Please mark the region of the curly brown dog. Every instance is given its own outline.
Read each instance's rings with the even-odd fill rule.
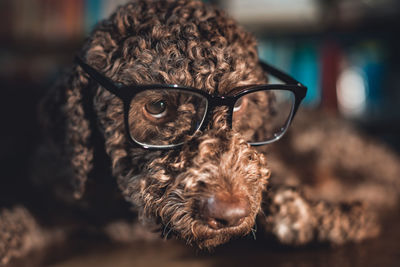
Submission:
[[[277,88],[283,91],[295,87],[293,102],[280,125],[271,125],[286,107],[276,104],[282,100],[267,85],[266,67],[259,62],[255,38],[219,10],[198,1],[162,1],[138,0],[120,7],[110,18],[101,22],[90,35],[79,55],[80,60],[45,98],[42,104],[41,115],[46,138],[38,151],[34,165],[34,180],[40,191],[45,207],[38,214],[21,207],[4,210],[0,214],[0,258],[4,262],[50,240],[55,225],[68,225],[71,220],[79,220],[82,226],[89,224],[104,229],[114,221],[124,218],[128,221],[137,215],[141,223],[168,236],[175,236],[201,248],[210,248],[253,232],[256,219],[265,231],[273,234],[283,243],[296,245],[315,241],[337,243],[356,241],[375,236],[379,231],[374,210],[396,204],[400,186],[396,179],[400,174],[397,157],[385,148],[361,136],[349,126],[336,119],[308,113],[297,118],[294,129],[278,142],[268,146],[283,135],[298,107],[301,84]],[[63,210],[62,221],[48,218],[60,218],[54,210]],[[366,204],[356,202],[364,199]]]

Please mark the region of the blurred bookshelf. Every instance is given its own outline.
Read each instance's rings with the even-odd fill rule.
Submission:
[[[272,64],[290,73],[310,89],[305,103],[310,107],[323,109],[340,114],[359,123],[372,133],[383,137],[400,148],[400,87],[400,29],[400,1],[395,0],[210,0],[208,2],[220,6],[258,37],[260,57]],[[129,0],[0,0],[0,84],[3,91],[15,96],[26,90],[37,99],[46,90],[59,74],[63,68],[71,63],[84,38],[98,21],[107,16],[119,5]]]
[[[41,83],[54,80],[63,66],[68,65],[72,60],[74,54],[78,49],[85,37],[99,20],[109,15],[119,5],[128,1],[126,0],[14,0],[1,0],[0,5],[0,79],[10,79],[23,76],[26,81]]]
[[[108,15],[120,4],[127,2],[127,0],[8,0],[0,0],[0,88],[2,95],[0,99],[0,120],[5,127],[0,133],[0,159],[3,171],[13,177],[13,183],[18,184],[23,176],[27,176],[29,158],[40,137],[40,129],[37,122],[37,104],[42,96],[51,86],[63,70],[71,64],[85,37],[97,22]]]
[[[258,37],[260,57],[274,65],[290,73],[309,88],[305,104],[312,108],[318,108],[339,114],[357,123],[371,134],[382,138],[400,150],[400,52],[400,1],[394,0],[249,0],[245,1],[235,0],[220,0],[215,2],[236,18],[247,29],[251,31]]]

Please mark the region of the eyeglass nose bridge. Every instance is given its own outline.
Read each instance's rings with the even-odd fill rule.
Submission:
[[[213,95],[209,100],[209,108],[207,112],[205,123],[201,128],[203,131],[206,127],[210,127],[211,130],[214,126],[213,116],[215,112],[215,110],[219,107],[224,107],[224,106],[228,108],[228,112],[226,117],[229,127],[232,128],[232,122],[234,103],[235,105],[236,100],[234,97]]]

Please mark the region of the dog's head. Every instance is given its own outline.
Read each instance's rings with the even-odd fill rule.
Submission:
[[[63,113],[66,138],[61,142],[70,158],[69,162],[73,171],[73,186],[76,198],[81,197],[84,191],[87,175],[91,169],[93,154],[90,139],[92,132],[82,103],[89,100],[98,120],[94,124],[105,140],[104,147],[111,160],[111,168],[124,197],[136,207],[142,220],[148,223],[155,223],[182,238],[201,247],[211,247],[225,242],[234,236],[249,234],[254,224],[255,217],[260,210],[262,192],[266,186],[269,175],[264,156],[248,144],[243,136],[244,132],[252,134],[266,124],[260,116],[242,118],[242,124],[234,129],[230,126],[228,112],[238,112],[225,105],[218,106],[209,113],[205,127],[185,137],[185,141],[178,149],[162,150],[147,149],[132,144],[124,124],[134,119],[138,136],[142,133],[153,138],[174,134],[182,129],[182,119],[168,120],[170,132],[162,127],[160,102],[151,102],[152,96],[147,96],[136,103],[136,107],[127,113],[121,100],[96,82],[78,64],[62,87],[66,103],[58,107]],[[173,84],[194,88],[215,96],[231,95],[233,89],[266,82],[266,77],[258,61],[255,39],[221,11],[198,1],[154,1],[145,0],[133,2],[121,7],[108,19],[99,24],[88,39],[81,54],[82,60],[116,84],[130,85]],[[250,114],[257,114],[257,105],[263,105],[270,100],[260,98],[242,105],[241,109],[255,109]],[[175,115],[186,108],[185,114],[199,112],[192,104],[176,108]],[[239,134],[238,127],[244,128]]]

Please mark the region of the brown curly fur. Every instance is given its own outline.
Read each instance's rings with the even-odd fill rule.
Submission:
[[[195,243],[201,247],[211,247],[227,241],[233,236],[247,234],[251,229],[260,207],[262,192],[265,188],[268,176],[264,156],[253,149],[238,135],[228,128],[225,108],[217,109],[213,116],[213,125],[200,136],[192,136],[180,151],[149,151],[130,147],[124,130],[122,105],[120,101],[103,88],[90,84],[87,74],[75,66],[67,81],[62,83],[49,97],[50,106],[45,107],[50,115],[58,116],[61,107],[65,139],[60,141],[74,146],[64,146],[60,152],[72,167],[74,178],[70,181],[76,198],[80,198],[84,191],[85,182],[92,167],[93,153],[90,143],[91,127],[85,115],[84,94],[92,94],[92,105],[98,121],[100,133],[105,137],[105,150],[111,161],[112,171],[125,199],[137,207],[141,220],[163,225],[190,243]],[[82,55],[86,62],[116,82],[127,84],[177,84],[199,88],[209,93],[227,94],[235,87],[265,82],[266,78],[258,64],[255,38],[237,26],[234,21],[218,10],[197,1],[137,1],[120,8],[108,19],[99,24],[85,44]],[[203,199],[214,194],[226,193],[240,196],[249,202],[251,213],[240,226],[216,231],[206,226],[198,217],[197,207]],[[66,104],[56,102],[65,97]],[[146,128],[146,122],[141,121],[140,127]],[[46,123],[53,127],[53,118]],[[49,131],[58,134],[53,128]]]
[[[0,212],[0,252],[0,264],[8,262],[11,257],[23,255],[33,247],[39,247],[44,244],[43,236],[36,222],[30,213],[24,207],[16,207],[10,210],[4,210]]]
[[[226,242],[234,237],[246,235],[252,230],[257,216],[266,231],[274,234],[281,242],[289,244],[302,244],[313,241],[325,241],[337,243],[374,236],[378,233],[374,214],[358,202],[343,204],[342,200],[354,201],[358,198],[344,199],[334,192],[325,199],[313,189],[320,188],[318,175],[308,170],[306,165],[299,167],[311,154],[310,169],[324,174],[348,152],[352,158],[351,146],[331,157],[322,155],[313,156],[322,147],[331,145],[335,138],[319,139],[307,136],[310,124],[300,130],[301,141],[289,137],[272,148],[271,168],[278,173],[269,180],[270,172],[266,165],[265,148],[255,149],[246,143],[243,136],[237,133],[237,129],[259,129],[259,136],[268,130],[268,118],[250,116],[232,130],[227,123],[227,109],[223,107],[216,109],[207,130],[188,137],[181,150],[157,151],[131,147],[125,132],[123,118],[123,107],[120,100],[90,79],[79,66],[74,67],[44,99],[41,112],[47,139],[37,154],[37,166],[47,165],[45,173],[38,167],[34,178],[37,184],[70,205],[81,202],[80,209],[88,212],[97,203],[108,204],[97,208],[108,219],[101,223],[102,217],[96,217],[95,223],[104,225],[111,221],[105,208],[118,209],[120,194],[110,189],[112,174],[124,199],[133,205],[142,223],[175,235],[202,248],[210,248]],[[138,0],[121,7],[108,19],[101,22],[86,41],[80,55],[90,65],[114,81],[123,84],[175,84],[194,87],[209,93],[224,95],[232,93],[232,89],[241,86],[266,83],[267,79],[259,66],[255,39],[221,11],[198,1],[181,0],[175,1]],[[232,196],[249,204],[250,212],[241,225],[214,230],[203,223],[199,206],[208,196]],[[371,145],[370,153],[378,152],[391,160],[387,165],[393,171],[375,179],[386,189],[400,173],[396,156],[381,150],[380,145]],[[343,161],[344,168],[364,170],[368,174],[376,170],[377,177],[385,168],[375,169],[363,164],[353,166],[347,161]],[[302,179],[306,185],[303,191],[297,191],[285,185],[299,186]],[[146,128],[147,119],[142,118],[137,125]],[[274,100],[267,97],[258,104],[265,105]],[[340,124],[329,128],[334,132],[340,131]],[[358,135],[349,131],[344,134],[356,139]],[[309,133],[318,135],[321,130],[313,128]],[[355,149],[360,149],[369,141],[362,141]],[[329,174],[333,181],[340,181],[334,173]],[[253,101],[246,108],[257,110]],[[0,257],[8,257],[13,253],[5,251]],[[272,178],[269,191],[265,187]],[[324,119],[312,120],[315,125]],[[391,195],[397,198],[397,190]],[[347,147],[342,143],[336,147]]]

